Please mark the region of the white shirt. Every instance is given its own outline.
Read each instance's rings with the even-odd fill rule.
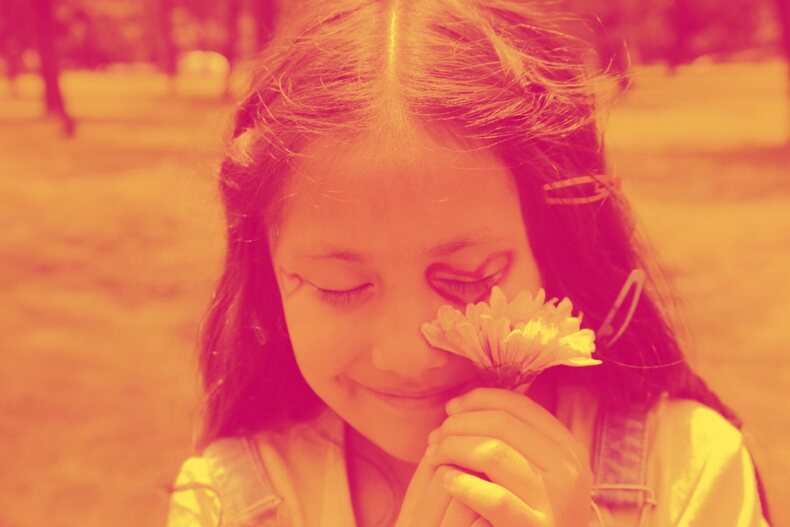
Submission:
[[[647,484],[654,492],[657,504],[647,517],[646,527],[768,527],[763,518],[751,460],[740,432],[717,412],[695,401],[669,399],[664,397],[651,409],[648,419],[648,449]],[[266,524],[281,527],[355,526],[355,522],[349,489],[343,445],[344,437],[343,421],[330,409],[326,409],[316,420],[294,426],[285,433],[262,431],[254,437],[275,492],[283,499],[277,510],[277,520]],[[591,451],[597,403],[588,391],[580,388],[567,388],[559,391],[556,417]],[[172,495],[167,527],[215,527],[221,505],[216,496],[195,490],[176,492]],[[198,455],[185,460],[175,484],[210,483],[211,478],[205,460]],[[638,526],[637,510],[617,511],[600,507],[607,526]],[[590,526],[599,526],[594,517]]]

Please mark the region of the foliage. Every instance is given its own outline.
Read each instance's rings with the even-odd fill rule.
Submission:
[[[621,63],[627,62],[622,43],[626,43],[632,62],[668,60],[672,63],[689,62],[702,55],[725,55],[756,47],[770,47],[779,37],[771,0],[559,0],[564,7],[588,19],[593,38],[605,56]],[[176,52],[200,49],[232,54],[241,45],[227,41],[243,37],[230,28],[233,23],[237,29],[240,20],[228,20],[238,14],[229,14],[232,2],[212,2],[208,0],[57,0],[58,40],[61,61],[65,67],[94,69],[115,62],[159,62],[167,47],[162,39],[169,39]],[[36,45],[30,3],[23,0],[1,0],[0,5],[0,52],[8,63],[19,60],[21,52]],[[244,5],[240,15],[255,18],[259,0],[237,0]],[[163,34],[162,16],[170,19],[170,34]]]
[[[590,19],[599,40],[603,40],[611,49],[624,40],[634,62],[652,62],[658,60],[668,60],[672,62],[688,62],[703,55],[727,55],[746,49],[770,45],[776,40],[778,29],[774,21],[773,6],[770,0],[564,0],[564,6]]]

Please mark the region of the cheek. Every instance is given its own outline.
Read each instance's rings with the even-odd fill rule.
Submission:
[[[285,315],[289,335],[297,363],[305,379],[311,384],[327,377],[334,377],[345,372],[356,357],[363,351],[359,330],[359,325],[329,317],[317,309],[305,306],[305,302],[285,301],[284,306]]]
[[[497,283],[503,290],[510,299],[522,291],[526,291],[530,293],[534,296],[541,287],[544,287],[539,267],[529,247],[525,245],[516,248],[514,251],[507,253],[509,264],[507,267],[507,271],[501,279]],[[484,301],[490,296],[490,288],[482,297],[474,302]]]
[[[519,251],[507,281],[510,286],[519,291],[524,290],[528,290],[534,295],[540,288],[544,286],[540,271],[538,266],[531,251],[527,250]]]

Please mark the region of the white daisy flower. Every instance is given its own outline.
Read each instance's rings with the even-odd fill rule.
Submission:
[[[600,364],[600,360],[590,357],[595,350],[595,332],[590,329],[580,329],[583,314],[572,316],[572,302],[566,297],[556,306],[556,297],[545,303],[545,291],[541,288],[533,299],[525,290],[519,293],[513,301],[507,302],[505,295],[498,286],[493,286],[489,303],[467,304],[465,314],[452,306],[445,304],[439,308],[436,321],[422,324],[421,331],[432,346],[469,358],[481,370],[484,381],[497,386],[510,389],[527,386],[544,370],[555,365],[584,366]]]

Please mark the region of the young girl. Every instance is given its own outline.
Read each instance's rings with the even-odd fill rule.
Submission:
[[[228,226],[226,264],[203,328],[200,363],[205,395],[205,425],[194,456],[185,461],[172,488],[168,525],[476,527],[619,525],[748,527],[767,525],[768,512],[758,474],[743,443],[738,419],[687,365],[659,288],[660,268],[650,263],[635,231],[629,206],[608,172],[596,120],[595,81],[587,48],[561,17],[524,0],[300,0],[253,67],[250,86],[240,105],[219,180]],[[597,367],[554,367],[541,374],[525,394],[484,386],[470,360],[429,345],[419,329],[445,303],[461,309],[468,303],[486,300],[495,284],[509,297],[543,288],[547,297],[568,297],[597,335]],[[643,294],[637,277],[646,276]]]

